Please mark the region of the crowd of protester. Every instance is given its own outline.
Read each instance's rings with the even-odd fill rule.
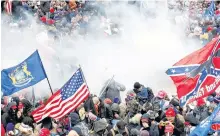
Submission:
[[[8,13],[6,1],[1,1],[2,13],[11,14],[15,19],[20,20],[22,19],[25,20],[25,16],[24,11],[36,17],[39,22],[46,25],[49,32],[54,35],[57,35],[61,33],[70,34],[75,36],[80,35],[85,35],[89,33],[96,32],[101,30],[102,34],[105,32],[109,35],[119,33],[120,29],[117,23],[112,23],[106,12],[106,7],[116,5],[117,1],[108,2],[100,1],[87,1],[67,0],[69,1],[62,0],[40,1],[27,1],[24,0],[20,1],[12,1],[11,13]],[[220,1],[215,1],[212,9],[212,1],[205,0],[193,1],[172,1],[168,0],[168,10],[182,13],[186,14],[187,18],[185,23],[187,23],[186,34],[188,37],[199,40],[204,45],[214,37],[220,34],[220,29]],[[131,2],[130,0],[128,3],[133,5],[140,6],[141,1]],[[151,16],[149,12],[146,14],[146,18]],[[20,23],[20,25],[27,25],[27,23]],[[139,4],[133,4],[138,2]]]
[[[199,99],[195,102],[187,105],[183,108],[180,107],[179,100],[176,96],[169,97],[164,89],[155,94],[154,91],[150,88],[143,85],[138,82],[134,83],[134,89],[127,92],[125,100],[121,100],[120,92],[126,90],[125,86],[113,80],[108,84],[106,85],[101,96],[91,95],[86,101],[78,106],[78,108],[59,120],[55,120],[49,117],[44,118],[43,120],[37,123],[34,120],[31,114],[32,110],[45,104],[42,100],[37,101],[34,105],[25,98],[13,97],[8,103],[2,99],[1,118],[1,135],[12,136],[57,136],[55,135],[64,136],[139,136],[186,136],[202,121],[210,115],[220,102],[220,94],[214,93],[204,99]],[[213,132],[208,135],[212,135],[215,133]]]
[[[202,121],[211,114],[220,101],[220,94],[214,93],[206,98],[200,99],[193,103],[187,105],[183,108],[180,107],[179,100],[176,96],[169,97],[165,90],[156,91],[144,86],[137,82],[134,85],[134,89],[127,92],[125,100],[121,99],[120,92],[126,90],[125,86],[114,81],[111,82],[100,96],[92,95],[74,111],[57,121],[48,116],[39,123],[35,122],[31,114],[34,109],[45,104],[46,100],[40,100],[33,104],[28,98],[13,97],[10,101],[2,98],[1,105],[1,135],[12,136],[53,136],[57,135],[62,136],[121,136],[182,136],[186,136]],[[25,20],[25,13],[30,14],[37,18],[38,23],[46,26],[49,33],[56,36],[63,32],[68,34],[83,35],[87,34],[102,27],[107,27],[102,23],[106,22],[110,24],[107,16],[105,12],[105,6],[113,4],[113,2],[93,1],[60,0],[42,1],[22,1],[12,1],[12,11],[9,13],[7,9],[7,5],[5,1],[1,1],[2,12],[9,15],[15,20]],[[214,16],[206,16],[205,13],[210,5],[211,1],[190,1],[187,6],[181,1],[177,1],[175,5],[168,5],[169,9],[171,10],[177,7],[180,11],[187,7],[189,14],[188,26],[186,31],[187,37],[199,40],[204,44],[208,42],[214,37],[219,35],[220,31],[220,2],[215,2]],[[118,26],[115,24],[111,24],[112,28],[111,33],[118,33]],[[94,26],[89,23],[97,20],[101,26]],[[19,27],[26,24],[21,23]]]
[[[220,3],[219,1],[214,4],[213,9],[214,9],[212,12],[212,5],[211,1],[190,1],[189,8],[189,26],[186,31],[188,37],[193,38],[198,40],[204,45],[220,34],[220,26],[219,28],[220,22]]]

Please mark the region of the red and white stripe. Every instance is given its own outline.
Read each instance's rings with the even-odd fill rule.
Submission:
[[[65,100],[62,100],[61,95],[61,91],[59,90],[51,96],[48,100],[47,104],[43,105],[45,106],[40,107],[31,113],[33,114],[34,119],[37,123],[46,117],[48,117],[48,116],[57,120],[61,118],[67,114],[73,111],[82,103],[88,98],[90,93],[89,92],[87,85],[84,82],[81,87],[76,91],[74,95],[69,98]]]
[[[6,3],[6,10],[7,14],[10,14],[11,16],[12,12],[12,0],[7,0]]]

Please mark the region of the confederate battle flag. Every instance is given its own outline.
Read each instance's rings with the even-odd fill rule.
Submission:
[[[191,102],[196,99],[205,97],[212,93],[219,87],[220,83],[220,42],[219,44],[220,38],[216,37],[205,46],[202,48],[194,52],[182,59],[166,71],[166,74],[170,76],[174,83],[177,89],[177,93],[180,100],[180,106],[184,106],[186,103]]]

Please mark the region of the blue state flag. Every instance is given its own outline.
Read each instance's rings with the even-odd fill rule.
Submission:
[[[220,122],[219,117],[220,119],[220,104],[218,104],[218,105],[209,117],[208,117],[204,120],[194,129],[190,135],[191,136],[207,136],[210,131],[214,131],[211,129],[213,129],[213,125],[217,123],[220,123],[219,120]]]
[[[38,52],[37,49],[34,53],[21,63],[13,67],[7,69],[3,69],[1,72],[1,84],[3,96],[7,96],[12,94],[18,91],[33,85],[39,82],[47,77],[43,66]]]

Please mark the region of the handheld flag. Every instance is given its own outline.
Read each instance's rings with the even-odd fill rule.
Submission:
[[[204,120],[194,129],[190,135],[191,136],[207,136],[210,130],[211,131],[220,131],[220,126],[219,128],[220,120],[220,105],[219,103],[218,107],[216,107],[212,114]]]
[[[83,74],[80,67],[64,86],[55,93],[49,98],[47,102],[44,106],[40,107],[34,111],[32,113],[33,116],[35,121],[38,122],[48,116],[57,120],[76,109],[77,107],[89,97],[89,93],[90,94],[83,75]]]
[[[167,75],[169,75],[177,88],[177,93],[180,100],[180,106],[183,106],[188,102],[186,101],[190,102],[199,98],[202,98],[212,93],[217,89],[220,84],[220,69],[219,65],[220,61],[220,48],[219,37],[217,37],[210,42],[204,47],[192,53],[184,58],[178,62],[171,68],[170,68],[166,71]]]
[[[1,72],[1,84],[3,95],[6,96],[10,95],[18,91],[33,85],[39,82],[47,77],[44,70],[40,57],[38,51],[35,51],[34,53],[21,63],[18,65],[7,69],[3,69]]]

